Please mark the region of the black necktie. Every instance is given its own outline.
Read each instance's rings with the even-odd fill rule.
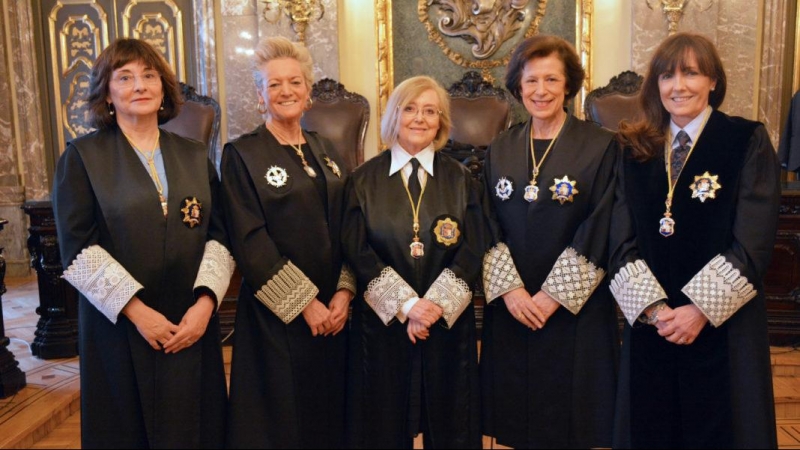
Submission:
[[[684,130],[680,130],[676,137],[679,145],[672,150],[670,165],[671,163],[671,182],[674,183],[683,167],[688,156],[688,153],[691,147],[689,144],[689,136]]]
[[[410,161],[412,166],[412,170],[408,180],[408,188],[414,202],[418,201],[421,191],[421,187],[419,179],[418,171],[420,166],[420,162],[416,158],[412,158]]]

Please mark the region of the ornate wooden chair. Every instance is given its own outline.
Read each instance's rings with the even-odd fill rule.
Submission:
[[[314,84],[311,95],[313,102],[311,109],[305,113],[301,121],[303,128],[314,131],[331,140],[350,171],[364,162],[364,149],[370,110],[369,104],[364,96],[346,90],[342,84],[330,78],[324,78]]]
[[[217,149],[217,144],[220,130],[221,110],[218,102],[210,97],[198,94],[195,88],[184,83],[180,83],[185,101],[178,116],[161,126],[163,128],[179,135],[206,143],[208,147],[209,158],[218,166],[219,156]]]
[[[511,97],[504,89],[498,88],[483,79],[478,71],[469,71],[464,74],[462,79],[452,84],[448,90],[451,98],[451,104],[452,128],[450,134],[450,138],[457,142],[470,145],[477,148],[488,146],[497,135],[509,127],[511,119]]]
[[[631,71],[625,71],[611,79],[608,85],[591,91],[587,96],[584,103],[584,108],[586,120],[597,124],[616,132],[622,120],[634,120],[641,117],[642,112],[639,105],[638,94],[643,81],[643,76]]]

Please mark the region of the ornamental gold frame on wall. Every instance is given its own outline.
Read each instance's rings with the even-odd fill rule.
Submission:
[[[375,0],[376,31],[377,41],[377,53],[378,119],[379,123],[394,85],[392,10],[392,0]],[[580,94],[576,96],[576,110],[583,117],[582,105],[586,95],[591,89],[592,61],[591,57],[593,0],[575,0],[576,6],[576,22],[575,45],[587,74]],[[501,65],[487,66],[483,63],[494,63],[498,61],[476,61],[471,56],[467,57],[446,48],[444,44],[435,39],[431,38],[445,53],[454,63],[471,68],[487,69]],[[532,20],[526,35],[533,27],[534,21],[537,31],[541,16]],[[547,0],[540,0],[540,5],[537,10],[541,9],[544,17]],[[423,11],[422,6],[426,0],[419,0],[419,15]],[[432,27],[425,21],[430,36]],[[468,66],[456,60],[463,59]]]

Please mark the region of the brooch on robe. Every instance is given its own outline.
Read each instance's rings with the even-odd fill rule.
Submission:
[[[198,225],[200,225],[202,221],[202,204],[194,197],[188,197],[183,200],[183,208],[180,210],[183,214],[183,218],[182,222],[191,229]]]
[[[335,161],[332,160],[328,155],[324,154],[322,156],[326,163],[326,164],[331,170],[338,178],[341,178],[341,171]]]
[[[265,178],[269,184],[277,188],[285,186],[289,177],[285,169],[281,167],[275,166],[270,166],[265,174]]]
[[[459,224],[455,218],[448,216],[440,216],[434,220],[434,225],[431,230],[436,238],[436,243],[440,244],[446,248],[458,243],[461,232],[459,228]]]
[[[549,189],[553,194],[551,199],[559,201],[562,206],[566,201],[573,202],[573,196],[579,193],[576,187],[577,180],[570,180],[566,174],[562,179],[554,178],[554,184]]]
[[[690,184],[690,188],[692,191],[692,198],[697,198],[704,203],[706,199],[710,198],[712,199],[716,198],[716,191],[722,187],[718,182],[719,175],[711,175],[707,170],[701,175],[694,177],[694,182]]]
[[[511,180],[506,177],[501,177],[498,181],[495,187],[496,196],[502,200],[505,201],[509,200],[514,191],[513,184]]]

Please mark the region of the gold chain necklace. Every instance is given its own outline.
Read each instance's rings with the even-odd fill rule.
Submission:
[[[425,182],[425,186],[421,186],[420,194],[417,203],[415,205],[408,186],[410,180],[406,180],[401,176],[411,205],[413,217],[413,224],[412,228],[414,233],[414,237],[410,246],[410,253],[413,258],[418,259],[424,255],[424,244],[420,240],[418,234],[420,229],[419,222],[419,214],[421,203],[427,184]],[[419,176],[419,173],[411,173],[411,176]]]
[[[269,127],[270,131],[280,139],[287,143],[287,145],[291,146],[299,157],[300,157],[304,170],[310,178],[315,178],[317,174],[313,168],[308,164],[306,159],[302,150],[302,128],[299,128],[298,133],[297,145],[293,144],[280,133],[273,127]]]
[[[533,121],[531,121],[530,143],[530,152],[533,163],[532,178],[528,186],[525,187],[525,192],[523,198],[530,203],[536,201],[538,198],[539,188],[537,185],[537,178],[540,172],[540,168],[544,162],[559,136],[567,119],[566,113],[565,117],[560,126],[555,136],[551,141],[540,161],[537,162],[534,150],[534,142],[533,133],[534,135]]]
[[[150,175],[153,180],[159,196],[159,199],[164,217],[166,218],[168,213],[168,208],[167,201],[163,194],[163,186],[159,177],[158,174],[154,159],[154,153],[159,148],[160,134],[160,129],[157,129],[157,135],[153,149],[148,154],[144,152],[136,146],[131,138],[123,131],[123,134],[133,149],[137,152],[144,156],[150,169]]]
[[[710,116],[711,110],[707,110],[699,131],[697,134],[678,174],[673,183],[672,178],[671,158],[672,156],[672,143],[673,139],[671,127],[669,129],[668,138],[665,142],[665,161],[667,176],[668,190],[665,202],[665,211],[664,215],[660,220],[659,233],[665,237],[669,237],[673,235],[675,231],[675,221],[672,217],[671,209],[674,191],[681,174],[694,150],[696,146],[696,142],[703,130]]]

